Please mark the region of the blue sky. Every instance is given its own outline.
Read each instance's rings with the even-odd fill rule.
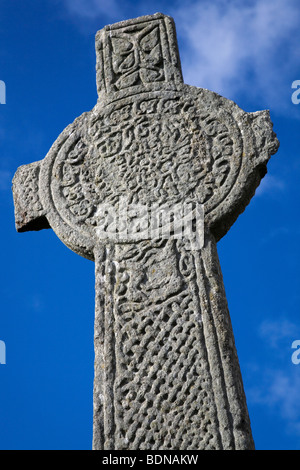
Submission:
[[[159,11],[175,18],[185,83],[213,90],[234,101],[246,111],[269,109],[281,146],[268,165],[268,173],[250,204],[218,246],[220,258],[254,437],[257,449],[300,449],[300,366],[292,362],[292,343],[300,338],[300,251],[298,237],[300,233],[299,206],[300,156],[299,147],[300,105],[292,103],[292,83],[300,78],[300,5],[298,0],[209,1],[205,0],[183,1],[57,0],[0,0],[0,79],[6,83],[6,104],[0,104],[0,142],[1,280],[0,340],[6,344],[6,364],[0,364],[0,449],[91,449],[92,436],[93,338],[94,303],[94,266],[65,247],[51,230],[19,234],[15,232],[11,180],[18,166],[42,159],[63,129],[83,112],[91,109],[96,102],[94,38],[97,31],[107,24]]]

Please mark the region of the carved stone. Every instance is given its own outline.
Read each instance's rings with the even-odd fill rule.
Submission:
[[[13,187],[17,231],[25,231],[51,227],[62,241],[76,253],[95,261],[96,279],[94,416],[94,449],[250,449],[254,447],[244,392],[215,242],[222,238],[249,202],[266,171],[266,163],[279,146],[267,111],[246,113],[233,102],[207,90],[183,84],[174,20],[159,13],[107,26],[96,34],[98,102],[92,110],[80,116],[62,132],[43,161],[20,167],[15,175]],[[184,237],[178,237],[174,231],[167,237],[154,236],[147,225],[135,238],[128,238],[118,217],[111,216],[111,207],[118,213],[123,200],[129,207],[144,206],[146,214],[154,207],[176,207],[187,202],[204,209],[204,243],[196,248]],[[133,210],[130,219],[133,223],[142,223]]]

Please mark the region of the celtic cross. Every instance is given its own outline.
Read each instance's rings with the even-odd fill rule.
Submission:
[[[125,450],[142,449],[252,449],[254,445],[216,245],[246,207],[265,173],[268,160],[277,150],[278,143],[267,111],[246,113],[233,102],[207,90],[186,85],[183,81],[174,23],[171,18],[159,13],[107,26],[96,34],[97,78],[98,102],[92,110],[81,115],[61,133],[44,159],[18,168],[13,183],[16,227],[19,232],[52,228],[65,245],[78,254],[95,261],[96,294],[95,319],[94,435],[92,448]]]

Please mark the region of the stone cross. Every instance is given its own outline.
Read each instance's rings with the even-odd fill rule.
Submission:
[[[267,111],[246,113],[233,102],[207,90],[186,85],[183,81],[174,23],[170,17],[158,13],[107,26],[96,34],[97,78],[98,102],[92,110],[81,115],[63,131],[43,160],[19,167],[13,181],[16,227],[19,232],[51,227],[66,246],[82,256],[95,261],[96,292],[95,303],[94,449],[123,450],[252,449],[254,445],[216,246],[248,204],[266,171],[266,164],[279,145]]]

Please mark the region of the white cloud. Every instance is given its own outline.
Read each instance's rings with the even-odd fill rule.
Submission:
[[[246,370],[251,379],[251,385],[247,391],[247,398],[249,405],[263,406],[265,410],[275,414],[283,420],[285,433],[300,436],[300,403],[299,399],[300,379],[300,365],[296,365],[292,363],[292,355],[294,351],[292,344],[294,340],[300,338],[300,328],[298,324],[294,323],[286,318],[282,317],[278,319],[266,319],[258,326],[258,335],[264,342],[265,349],[260,350],[271,353],[275,366],[270,366],[270,362],[268,358],[268,365],[264,364],[264,358],[262,352],[260,362],[250,364]]]
[[[291,85],[290,72],[297,69],[298,57],[300,5],[296,0],[255,0],[251,2],[218,0],[214,2],[206,0],[199,2],[192,2],[177,9],[174,13],[179,37],[184,38],[185,47],[182,58],[185,83],[211,89],[233,100],[241,92],[252,97],[259,97],[263,103],[278,109],[284,105],[290,107]]]
[[[256,195],[259,196],[267,194],[281,193],[286,189],[286,185],[285,181],[281,179],[276,176],[267,174],[262,180],[259,186],[256,191]]]
[[[92,20],[101,20],[101,28],[105,23],[161,11],[174,17],[178,35],[185,83],[213,90],[226,97],[240,102],[241,96],[256,100],[253,105],[258,109],[270,108],[282,113],[291,112],[292,81],[299,79],[298,53],[300,38],[300,4],[298,0],[214,0],[192,0],[184,2],[167,2],[163,0],[154,0],[150,5],[143,0],[132,3],[115,0],[61,0],[68,15],[79,20],[81,28],[90,24]]]
[[[68,13],[81,18],[84,20],[89,20],[94,19],[102,15],[109,17],[113,17],[122,10],[122,3],[115,0],[63,0]]]
[[[259,386],[252,387],[247,393],[248,402],[252,404],[261,405],[273,412],[276,412],[277,415],[284,420],[286,433],[292,433],[300,437],[300,403],[299,398],[300,378],[298,366],[294,365],[292,369],[289,372],[281,370],[264,370],[264,371],[259,380]]]
[[[299,326],[293,323],[289,319],[281,318],[283,319],[273,320],[267,319],[262,322],[259,328],[259,335],[273,348],[277,348],[277,349],[282,347],[282,343],[288,341],[290,345],[295,338],[295,334],[300,336]]]

